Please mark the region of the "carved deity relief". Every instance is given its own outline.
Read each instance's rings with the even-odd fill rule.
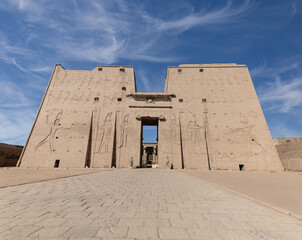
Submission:
[[[123,121],[121,124],[121,128],[120,143],[119,148],[123,147],[127,147],[127,138],[129,123],[129,114],[128,114],[124,116]]]
[[[49,149],[51,153],[54,149],[53,143],[55,136],[56,132],[61,129],[68,129],[66,128],[62,128],[60,123],[63,112],[62,110],[52,109],[54,110],[50,110],[50,115],[49,113],[46,117],[46,124],[50,127],[49,132],[44,139],[43,139],[35,146],[35,150],[37,150],[41,147],[46,144],[49,144]]]
[[[190,115],[189,119],[188,128],[189,137],[191,144],[192,149],[194,153],[200,153],[201,149],[201,126],[198,125],[196,121],[196,115],[190,111],[189,110],[189,115]]]
[[[103,123],[100,127],[99,125],[99,131],[100,143],[97,149],[96,153],[100,153],[101,152],[103,153],[108,152],[108,146],[112,129],[112,112],[109,112],[104,119]]]
[[[250,141],[258,146],[261,150],[262,151],[266,151],[264,147],[257,141],[252,133],[252,131],[255,127],[255,125],[254,124],[250,124],[248,120],[245,115],[240,112],[240,122],[241,128],[238,128],[232,131],[235,137],[234,137],[235,139],[238,138],[238,141],[242,141],[243,140],[242,138],[247,139],[245,140]],[[238,137],[236,137],[237,135]]]

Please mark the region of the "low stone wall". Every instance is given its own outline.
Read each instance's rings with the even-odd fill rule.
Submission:
[[[285,170],[294,171],[302,171],[302,138],[274,138],[273,140],[280,159],[283,166]]]
[[[13,145],[8,144],[0,143],[0,167],[12,167],[16,166],[17,163],[23,148],[23,146]]]

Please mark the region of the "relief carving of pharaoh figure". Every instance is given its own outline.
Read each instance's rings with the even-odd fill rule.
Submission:
[[[43,146],[43,145],[48,144],[50,152],[51,152],[54,150],[54,146],[53,142],[56,134],[58,130],[63,129],[61,126],[60,122],[63,111],[61,110],[54,109],[50,111],[52,112],[46,116],[46,123],[49,127],[49,132],[44,139],[43,139],[36,145],[35,150],[37,150]]]
[[[112,112],[111,112],[107,114],[104,120],[102,125],[100,126],[99,127],[99,131],[100,143],[97,149],[97,153],[104,152],[102,153],[108,152],[108,146],[110,138],[110,137],[112,130]]]

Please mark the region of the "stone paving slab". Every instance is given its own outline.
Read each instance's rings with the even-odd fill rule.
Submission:
[[[4,188],[0,189],[0,239],[40,239],[60,239],[64,240],[81,239],[178,239],[253,240],[260,239],[267,240],[275,239],[286,240],[302,240],[302,221],[218,187],[205,181],[177,171],[153,169],[119,169],[121,170],[103,172]]]

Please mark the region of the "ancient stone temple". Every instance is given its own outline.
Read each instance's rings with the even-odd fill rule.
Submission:
[[[168,68],[164,92],[153,93],[137,92],[134,71],[133,67],[123,66],[98,66],[90,71],[66,70],[60,65],[56,65],[22,154],[18,163],[19,167],[57,167],[61,168],[74,167],[106,168],[143,167],[147,165],[142,140],[142,130],[145,125],[157,126],[156,164],[159,168],[190,169],[201,169],[260,170],[266,170],[277,171],[283,169],[276,151],[246,65],[228,64],[207,64],[185,65]]]

